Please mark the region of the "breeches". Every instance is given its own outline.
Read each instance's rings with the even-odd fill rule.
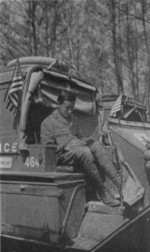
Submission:
[[[86,176],[93,179],[95,185],[98,186],[102,185],[102,182],[104,178],[104,174],[106,174],[114,183],[119,189],[120,185],[120,177],[116,168],[108,156],[105,150],[101,144],[97,142],[94,142],[90,147],[84,146],[83,146],[72,151],[65,151],[60,153],[56,155],[57,159],[57,164],[60,165],[71,165],[74,167],[74,171],[77,172],[83,172],[87,175]]]
[[[90,167],[94,164],[98,163],[98,169],[99,169],[104,166],[107,162],[108,158],[105,151],[100,143],[96,142],[94,142],[90,147],[86,146],[78,147],[77,149],[69,151],[64,151],[56,155],[58,165],[70,165],[74,166],[75,171],[85,171],[87,174]]]

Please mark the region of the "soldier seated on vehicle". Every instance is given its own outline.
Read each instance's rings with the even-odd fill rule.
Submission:
[[[98,142],[97,142],[92,138],[86,138],[82,136],[82,132],[79,126],[77,118],[73,115],[73,111],[75,103],[76,97],[72,92],[66,91],[62,91],[58,97],[59,107],[50,115],[42,122],[41,129],[41,140],[42,144],[52,144],[52,143],[57,145],[56,155],[57,165],[72,165],[76,172],[80,168],[93,182],[96,186],[97,190],[96,191],[98,199],[103,201],[104,204],[111,206],[115,206],[120,205],[120,202],[111,194],[103,180],[101,175],[102,171],[111,179],[117,188],[120,194],[121,180],[120,175],[117,170],[112,164],[107,155],[102,145]]]

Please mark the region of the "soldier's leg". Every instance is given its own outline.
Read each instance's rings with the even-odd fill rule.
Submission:
[[[110,206],[113,206],[120,205],[120,202],[111,195],[103,181],[99,171],[94,163],[94,158],[89,148],[84,148],[86,147],[82,148],[79,148],[73,151],[68,151],[63,154],[63,156],[60,161],[62,161],[62,164],[69,164],[73,165],[78,166],[82,169],[85,174],[90,177],[95,184],[97,188],[97,193],[99,198],[106,204]]]
[[[106,174],[113,182],[117,188],[120,194],[121,186],[121,178],[120,174],[116,168],[113,164],[106,152],[102,145],[98,142],[94,142],[92,146],[91,147],[91,151],[95,159],[99,165],[100,170],[102,168]]]

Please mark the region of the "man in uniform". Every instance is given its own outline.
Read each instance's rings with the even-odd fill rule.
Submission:
[[[73,110],[75,103],[76,97],[72,92],[66,91],[62,91],[58,97],[59,107],[50,115],[42,122],[41,129],[41,140],[42,144],[56,144],[57,148],[56,153],[57,165],[73,165],[76,172],[80,166],[85,174],[91,178],[96,186],[97,190],[97,195],[98,199],[102,200],[104,204],[111,206],[116,206],[121,204],[111,193],[108,189],[102,178],[101,173],[102,169],[106,173],[109,178],[113,181],[119,192],[121,187],[121,179],[119,174],[117,170],[109,159],[104,149],[100,143],[95,141],[90,138],[84,138],[80,129],[77,118],[73,114]]]

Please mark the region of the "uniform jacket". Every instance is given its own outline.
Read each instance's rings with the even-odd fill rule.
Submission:
[[[62,145],[66,144],[74,137],[79,137],[79,139],[82,135],[82,132],[79,126],[78,119],[73,115],[71,115],[68,119],[63,117],[60,113],[58,109],[57,109],[42,122],[41,129],[41,140],[42,144],[55,144]]]

